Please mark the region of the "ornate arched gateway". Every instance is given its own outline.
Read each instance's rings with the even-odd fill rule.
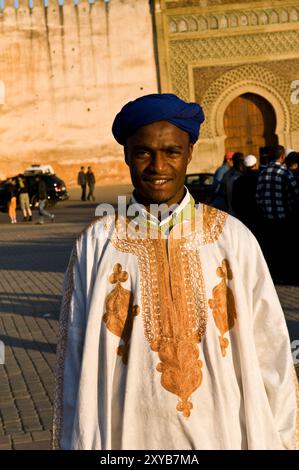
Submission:
[[[274,1],[249,0],[240,2],[233,0],[155,0],[155,11],[161,90],[165,92],[175,92],[184,99],[197,101],[202,104],[206,117],[190,171],[214,170],[220,163],[231,139],[241,139],[247,125],[249,135],[257,131],[252,148],[257,152],[262,141],[277,141],[283,145],[299,149],[299,107],[291,97],[293,91],[292,86],[299,76],[299,2],[286,0]],[[234,124],[232,115],[235,111],[243,116],[239,119],[240,126],[232,130]],[[253,120],[259,119],[259,128],[253,131],[254,123],[251,123],[251,115]],[[243,147],[247,153],[251,145],[242,143]],[[266,115],[271,120],[264,130]],[[250,94],[259,97],[252,100],[246,100]],[[245,124],[249,114],[249,123]]]

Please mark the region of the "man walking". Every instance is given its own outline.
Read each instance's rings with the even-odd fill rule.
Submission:
[[[201,204],[197,208],[184,184],[185,174],[204,118],[202,108],[197,103],[186,103],[173,94],[152,94],[126,104],[116,117],[112,128],[115,139],[122,145],[134,188],[131,203],[125,214],[106,215],[93,222],[79,237],[75,244],[66,276],[60,323],[60,336],[58,346],[54,420],[54,446],[65,449],[202,449],[295,449],[296,423],[296,394],[290,342],[282,310],[266,265],[255,239],[247,228],[235,218],[214,208]]]
[[[87,180],[85,172],[84,173],[85,168],[82,166],[78,174],[78,176],[77,181],[79,186],[80,184],[82,192],[81,195],[81,201],[86,201],[86,188]]]
[[[91,167],[88,167],[88,172],[87,170],[86,177],[87,183],[89,190],[87,198],[88,200],[92,200],[95,201],[94,193],[95,183],[95,177],[93,172],[92,171]]]
[[[54,218],[55,218],[54,214],[53,214],[46,210],[47,205],[48,201],[47,189],[45,181],[43,181],[41,177],[37,176],[35,179],[37,184],[37,191],[39,203],[39,219],[37,223],[38,224],[44,224],[44,217],[47,217],[51,219],[51,222],[54,222]]]

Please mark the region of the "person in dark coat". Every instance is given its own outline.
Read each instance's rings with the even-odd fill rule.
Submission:
[[[87,170],[86,177],[87,183],[89,190],[87,197],[87,200],[91,200],[95,201],[94,193],[95,183],[95,176],[93,172],[92,171],[91,167],[88,167],[88,172]]]
[[[285,160],[285,163],[287,167],[292,173],[299,185],[299,153],[294,151],[291,151],[287,156]]]
[[[82,166],[78,175],[77,181],[79,186],[81,186],[82,191],[81,198],[82,201],[86,201],[86,191],[87,179],[86,175],[84,171],[85,168]]]
[[[299,199],[299,186],[293,174],[285,165],[285,148],[278,144],[273,155],[273,161],[259,175],[256,194],[257,203],[261,209],[263,214],[263,237],[265,242],[262,246],[270,271],[275,282],[280,283],[299,282],[298,267],[299,259],[298,250],[294,249],[292,255],[288,256],[287,250],[282,247],[287,240],[288,247],[295,247],[297,242],[294,230],[294,222],[297,218]]]
[[[256,190],[259,172],[258,169],[258,163],[257,158],[253,155],[247,155],[244,159],[245,172],[234,182],[232,196],[232,206],[235,216],[240,220],[254,233],[257,238],[260,236],[262,213],[256,202]]]
[[[54,214],[52,214],[48,211],[46,209],[48,199],[46,183],[42,180],[40,176],[36,177],[37,188],[37,192],[39,203],[39,219],[38,224],[44,224],[44,216],[49,217],[53,223],[54,221]]]

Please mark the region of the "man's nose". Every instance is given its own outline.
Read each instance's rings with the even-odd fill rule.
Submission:
[[[155,173],[162,173],[164,170],[166,164],[164,152],[157,151],[152,155],[151,168]]]

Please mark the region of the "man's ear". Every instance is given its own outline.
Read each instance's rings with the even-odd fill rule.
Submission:
[[[188,164],[190,163],[192,159],[192,155],[194,146],[193,143],[189,143],[188,153],[189,151],[188,159],[188,161],[187,165]]]

